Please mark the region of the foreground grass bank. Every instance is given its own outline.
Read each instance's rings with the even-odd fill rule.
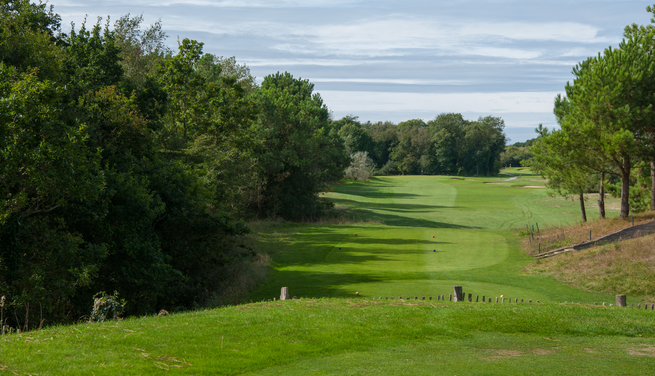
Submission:
[[[594,375],[603,374],[644,375],[655,366],[655,311],[570,304],[516,304],[384,301],[356,298],[352,299],[311,299],[253,304],[158,317],[132,318],[121,322],[99,323],[50,328],[35,332],[0,337],[0,373],[52,375],[62,374],[83,375],[150,374],[166,370],[172,374],[276,374],[283,375],[326,374],[425,374],[476,375],[541,374]]]

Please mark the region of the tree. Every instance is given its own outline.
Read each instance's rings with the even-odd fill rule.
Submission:
[[[167,60],[162,70],[164,88],[168,93],[168,118],[169,142],[163,145],[165,149],[181,149],[187,146],[189,132],[194,130],[207,120],[206,106],[207,102],[204,90],[206,79],[196,71],[196,66],[202,56],[203,43],[185,38],[178,46],[179,50],[178,54]]]
[[[503,132],[504,128],[504,121],[498,117],[488,116],[486,117],[480,117],[477,121],[466,124],[465,129],[464,146],[466,151],[463,161],[467,173],[478,175],[482,174],[487,175],[498,173],[500,166],[500,155],[504,150],[506,138]]]
[[[593,189],[595,184],[593,172],[584,166],[583,162],[576,158],[576,149],[570,148],[565,139],[567,136],[565,132],[561,130],[550,132],[540,125],[538,129],[540,136],[533,146],[534,161],[531,167],[535,172],[539,173],[548,180],[546,184],[553,194],[566,197],[577,194],[580,204],[582,221],[587,222],[584,194]]]
[[[314,86],[307,80],[297,79],[287,72],[270,75],[265,77],[258,95],[261,111],[258,121],[260,136],[264,141],[257,154],[260,165],[263,182],[257,207],[260,216],[279,216],[291,219],[297,219],[305,217],[314,218],[320,213],[322,206],[317,196],[319,191],[325,188],[328,182],[340,179],[349,160],[343,142],[334,129],[330,126],[328,110],[318,93],[313,93]]]
[[[115,43],[117,48],[120,50],[121,64],[125,77],[138,86],[144,86],[150,77],[152,72],[156,70],[162,62],[163,58],[171,54],[170,49],[166,46],[165,42],[168,37],[163,30],[161,20],[159,20],[143,31],[140,26],[143,22],[143,15],[132,17],[128,13],[117,20],[114,24]]]
[[[398,124],[398,144],[394,146],[390,155],[397,165],[402,174],[429,174],[433,173],[433,152],[428,129],[423,121],[419,119],[415,119]]]
[[[577,65],[572,71],[576,77],[573,84],[567,83],[568,113],[562,124],[562,129],[568,133],[576,134],[583,148],[597,155],[606,157],[622,179],[621,200],[621,217],[626,218],[629,214],[630,175],[637,158],[644,155],[652,156],[652,132],[655,113],[653,107],[655,99],[652,89],[655,79],[655,66],[652,62],[652,54],[654,41],[652,29],[635,27],[626,29],[625,37],[617,49],[608,48],[596,57],[592,57]]]
[[[463,151],[462,145],[465,135],[465,127],[469,122],[464,120],[461,114],[448,113],[439,115],[433,120],[427,123],[431,130],[431,137],[434,147],[436,170],[438,174],[457,174],[460,172],[461,158]]]

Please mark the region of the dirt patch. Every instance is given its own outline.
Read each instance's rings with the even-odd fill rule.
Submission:
[[[588,353],[595,353],[597,352],[593,349],[589,348],[584,348],[584,350]]]
[[[628,349],[628,353],[631,355],[636,356],[642,356],[655,357],[655,346],[643,345],[641,345],[645,347],[639,348],[634,348]]]
[[[555,353],[554,349],[535,349],[531,351],[533,352],[532,353],[536,355],[549,355]]]
[[[490,362],[492,361],[496,361],[511,358],[519,357],[523,355],[523,353],[519,351],[511,350],[491,350],[489,351],[495,355],[493,355],[483,358],[483,359]]]
[[[522,188],[530,188],[543,189],[548,187],[545,186],[525,186]]]

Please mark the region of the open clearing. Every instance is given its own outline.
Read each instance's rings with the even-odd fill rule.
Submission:
[[[268,249],[275,265],[270,280],[253,294],[254,303],[224,308],[103,323],[86,323],[0,337],[0,374],[81,375],[150,374],[211,374],[296,375],[319,374],[503,375],[528,374],[551,375],[648,374],[655,366],[655,311],[596,306],[592,302],[613,302],[612,295],[576,289],[543,275],[529,275],[524,271],[533,260],[519,250],[517,233],[527,225],[552,226],[577,222],[579,203],[548,197],[544,189],[522,189],[527,185],[536,185],[535,176],[524,170],[517,179],[428,177],[424,176],[374,178],[370,183],[345,183],[326,195],[363,223],[344,225],[311,225],[280,222],[258,222],[253,225],[261,249]],[[462,285],[468,294],[525,299],[526,303],[460,303],[420,300],[424,296],[450,295],[453,285]],[[302,296],[303,300],[256,302],[279,296],[280,287],[288,285],[291,295]],[[396,296],[395,300],[378,300],[380,296]],[[593,204],[589,203],[589,215],[594,216]],[[629,295],[629,305],[638,299]]]

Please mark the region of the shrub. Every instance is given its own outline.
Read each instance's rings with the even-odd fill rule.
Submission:
[[[351,156],[352,161],[349,167],[345,171],[345,178],[349,180],[353,180],[366,181],[372,177],[375,170],[375,165],[370,157],[369,157],[367,152],[363,152],[359,151],[352,155]]]

